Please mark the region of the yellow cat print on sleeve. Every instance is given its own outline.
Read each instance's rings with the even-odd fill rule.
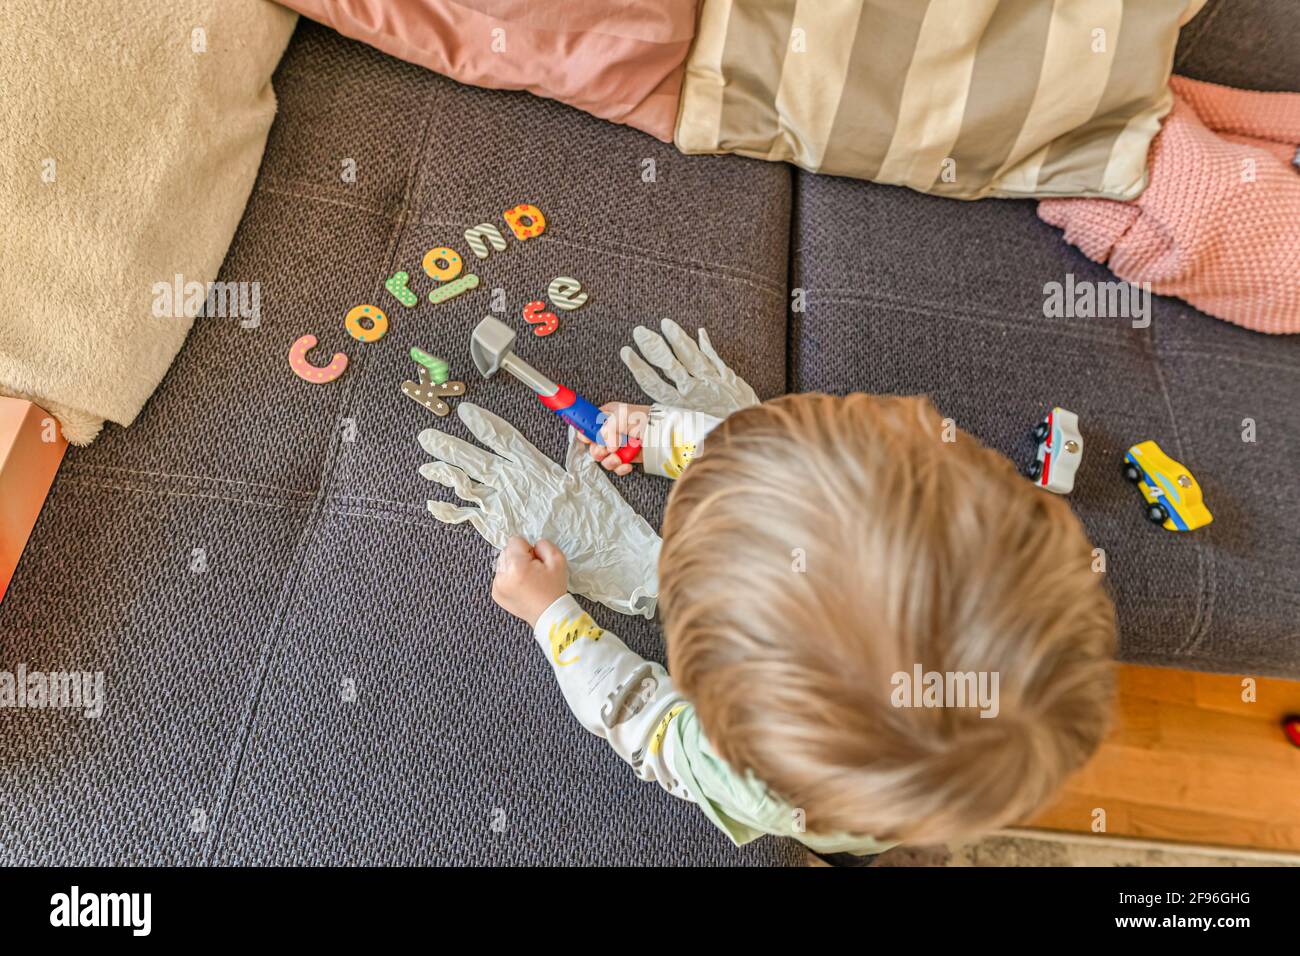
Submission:
[[[644,472],[677,480],[693,459],[698,455],[705,437],[721,420],[704,413],[668,406],[654,405],[642,437],[643,459]]]
[[[686,467],[694,457],[696,449],[696,443],[683,440],[679,431],[672,432],[671,451],[663,466],[664,472],[666,476],[675,480],[680,477]]]
[[[555,621],[549,627],[549,643],[554,664],[558,666],[567,666],[579,661],[578,654],[567,660],[561,660],[561,655],[580,639],[585,638],[594,642],[600,640],[604,632],[585,612],[575,617],[565,617]]]
[[[651,754],[658,754],[662,748],[666,734],[673,719],[686,708],[686,704],[678,704],[669,709],[658,724],[652,735],[649,750]]]

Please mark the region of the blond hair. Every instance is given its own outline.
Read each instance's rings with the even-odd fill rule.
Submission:
[[[912,842],[936,842],[975,835],[1029,816],[1094,751],[1106,731],[1113,693],[1114,612],[1082,528],[1063,499],[1035,488],[1008,461],[941,417],[924,397],[792,395],[735,413],[714,430],[671,494],[663,527],[660,604],[673,678],[692,701],[711,744],[735,770],[751,770],[777,796],[803,811],[812,833],[844,832]],[[890,682],[920,665],[934,672],[985,672],[999,675],[999,710],[991,720],[968,707],[896,707]]]

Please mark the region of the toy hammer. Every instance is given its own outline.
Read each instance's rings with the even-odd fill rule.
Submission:
[[[515,330],[496,318],[489,316],[482,319],[471,335],[470,353],[478,370],[486,379],[502,368],[530,387],[538,396],[543,405],[555,412],[558,416],[594,442],[601,443],[600,428],[606,416],[593,404],[567,387],[552,381],[514,354]],[[629,437],[627,442],[615,452],[622,462],[629,463],[640,452],[641,444],[638,439]]]

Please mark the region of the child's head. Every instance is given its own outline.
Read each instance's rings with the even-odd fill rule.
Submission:
[[[1034,487],[1002,457],[941,418],[925,398],[793,395],[733,414],[714,430],[671,494],[663,529],[660,601],[673,679],[692,700],[713,747],[736,769],[748,769],[805,815],[808,831],[868,834],[884,839],[935,842],[976,834],[1027,817],[1095,750],[1107,726],[1113,686],[1114,613],[1083,530],[1064,500]],[[983,687],[997,690],[996,708],[941,706],[897,706],[919,666],[920,672],[985,676]],[[949,684],[974,688],[970,677],[958,676]]]

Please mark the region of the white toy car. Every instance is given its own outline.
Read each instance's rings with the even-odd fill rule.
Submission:
[[[1075,413],[1060,407],[1053,407],[1044,420],[1033,427],[1032,436],[1038,445],[1037,458],[1026,470],[1025,474],[1040,487],[1057,494],[1066,495],[1073,490],[1076,472],[1082,459],[1083,441],[1078,425],[1078,418]]]

